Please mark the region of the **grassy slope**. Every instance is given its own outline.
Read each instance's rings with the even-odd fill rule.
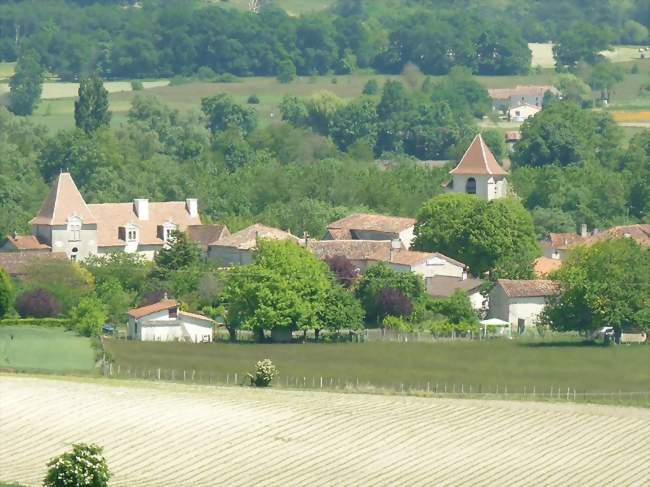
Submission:
[[[234,344],[218,343],[207,345],[113,341],[107,342],[106,347],[121,368],[163,368],[224,375],[238,373],[240,378],[251,370],[258,359],[269,358],[278,366],[281,376],[304,377],[332,377],[350,381],[368,382],[374,386],[394,388],[401,384],[417,386],[427,382],[445,384],[481,385],[484,389],[507,385],[512,390],[535,386],[540,391],[555,387],[569,387],[593,392],[624,391],[650,391],[650,381],[647,375],[647,364],[650,359],[650,346],[627,346],[607,348],[596,346],[583,346],[579,343],[534,343],[503,341],[488,342],[414,343],[405,344],[381,342],[354,344]]]
[[[91,347],[90,339],[77,336],[73,333],[59,328],[50,329],[35,327],[21,326],[17,327],[0,327],[0,368],[8,368],[22,370],[42,370],[54,372],[82,372],[86,373],[95,371],[94,353]]]

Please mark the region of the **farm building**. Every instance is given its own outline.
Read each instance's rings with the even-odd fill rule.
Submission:
[[[549,280],[517,280],[499,279],[489,294],[489,317],[501,319],[511,324],[512,331],[521,334],[534,328],[540,315],[547,303],[549,297],[558,294],[558,286],[556,282]]]
[[[529,118],[534,117],[540,110],[541,112],[541,107],[533,105],[527,104],[521,104],[510,108],[508,111],[508,117],[510,121],[515,122],[523,122]]]
[[[145,341],[185,341],[197,343],[212,341],[213,331],[215,321],[202,315],[181,311],[179,303],[175,300],[163,299],[162,301],[146,306],[129,310],[127,335],[129,339]]]
[[[208,246],[207,254],[209,259],[222,266],[227,267],[239,265],[247,265],[252,263],[254,252],[260,239],[283,240],[300,241],[297,237],[288,232],[259,224],[254,224],[238,232],[221,238]]]
[[[386,240],[390,241],[396,239],[400,240],[404,248],[409,249],[414,238],[415,219],[382,215],[364,214],[354,214],[331,223],[327,227],[327,233],[323,240]]]
[[[448,173],[454,178],[447,187],[448,191],[459,193],[473,194],[487,200],[507,197],[507,182],[506,177],[508,173],[498,162],[480,134],[478,134],[469,146],[458,165]]]
[[[397,246],[393,246],[388,249],[384,248],[372,255],[368,260],[369,265],[373,263],[383,262],[390,268],[398,272],[412,272],[420,275],[425,278],[437,276],[447,276],[461,279],[467,275],[467,266],[461,262],[455,260],[439,253],[434,253],[414,251],[397,248]]]
[[[502,88],[488,89],[488,95],[492,98],[494,107],[498,110],[506,111],[512,107],[524,104],[534,105],[532,106],[542,107],[544,94],[548,91],[556,95],[560,94],[557,89],[550,85],[518,85],[514,88]]]

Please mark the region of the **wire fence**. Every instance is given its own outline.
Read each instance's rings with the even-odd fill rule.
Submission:
[[[462,384],[439,382],[434,380],[411,382],[395,382],[375,383],[355,377],[351,378],[324,376],[303,376],[279,375],[273,379],[272,387],[276,388],[398,394],[434,397],[447,397],[485,399],[542,400],[573,402],[591,402],[645,406],[650,406],[650,391],[631,392],[627,391],[614,391],[600,392],[564,386],[538,386],[534,385],[514,386],[503,384]],[[119,364],[104,363],[101,368],[102,376],[119,379],[132,379],[220,386],[251,386],[248,374],[236,372],[209,372],[192,369],[182,369],[123,367]]]

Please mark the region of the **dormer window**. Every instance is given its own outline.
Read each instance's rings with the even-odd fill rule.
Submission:
[[[139,240],[139,226],[131,222],[123,226],[120,226],[118,230],[118,238],[129,243],[137,243]]]

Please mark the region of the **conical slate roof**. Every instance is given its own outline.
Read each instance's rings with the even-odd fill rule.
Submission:
[[[74,216],[80,218],[84,224],[93,224],[97,222],[84,200],[70,174],[66,172],[61,172],[57,178],[41,208],[36,217],[31,220],[29,224],[40,225],[63,225],[67,224],[69,218]]]
[[[458,164],[454,169],[449,172],[453,175],[508,175],[508,172],[503,169],[496,160],[494,156],[480,134],[478,134],[474,139]]]

